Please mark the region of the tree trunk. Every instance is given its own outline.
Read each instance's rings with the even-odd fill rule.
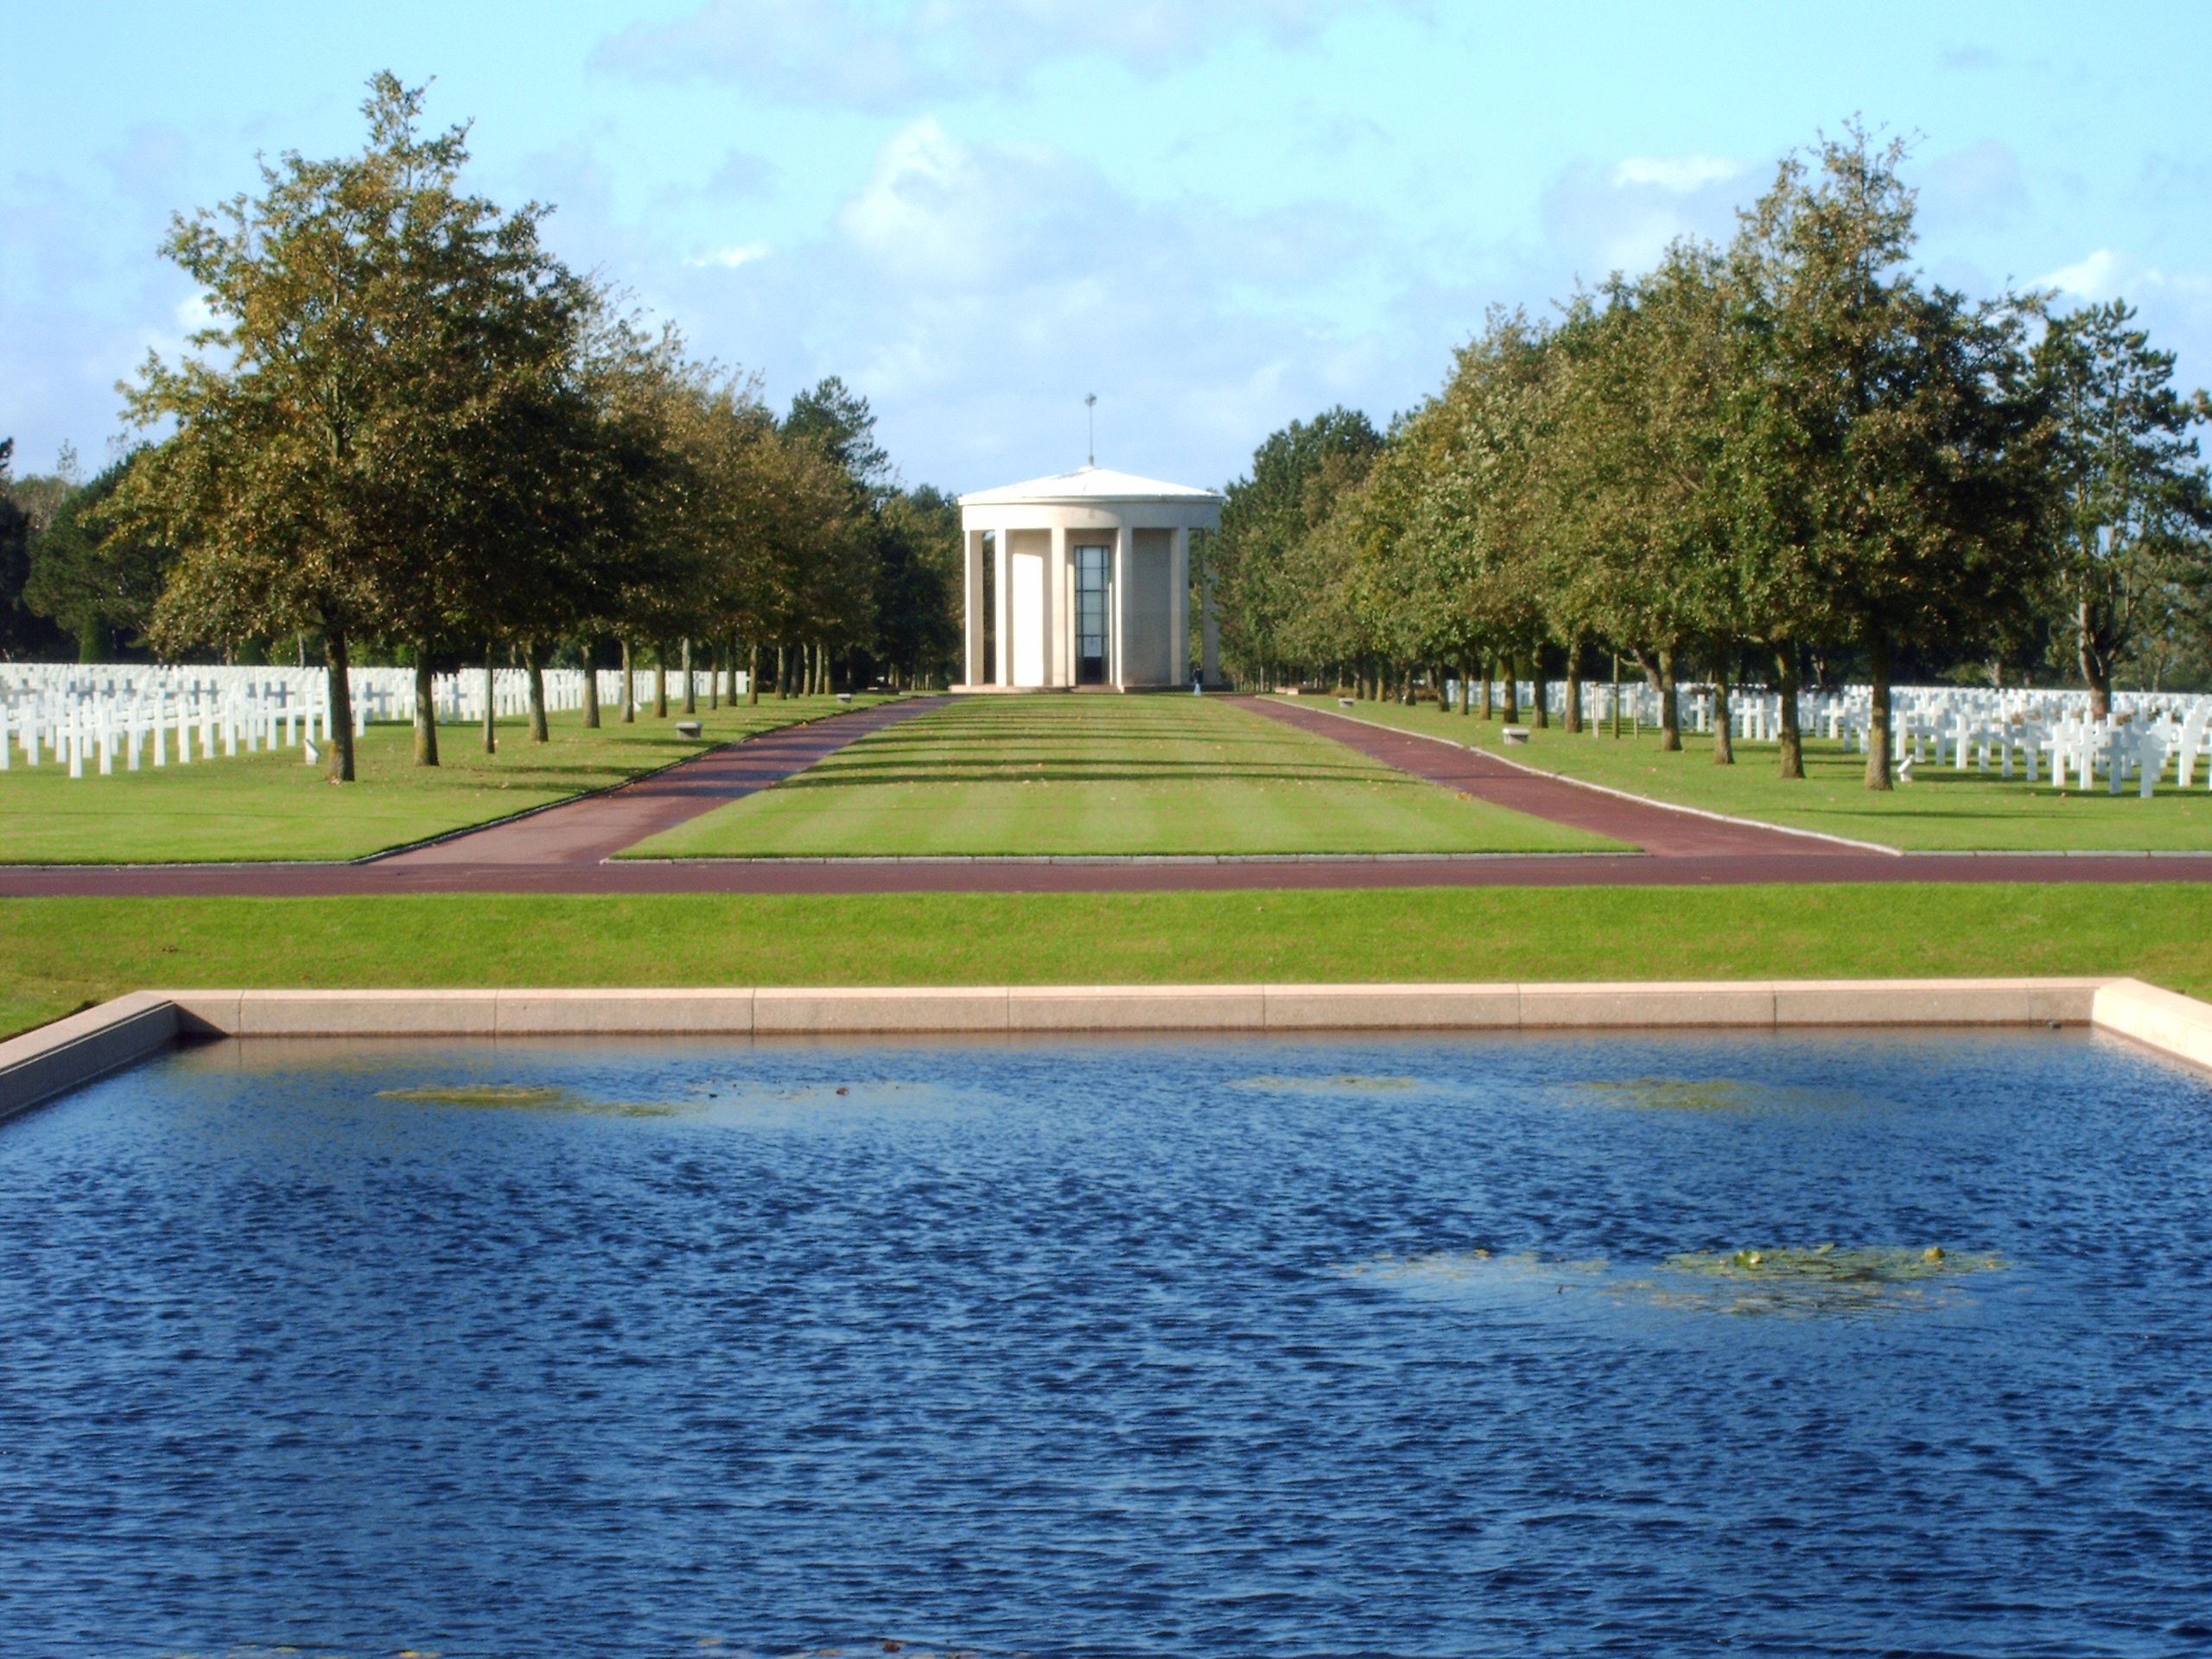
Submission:
[[[1537,728],[1548,729],[1549,722],[1547,679],[1545,675],[1547,647],[1541,641],[1534,650],[1530,662],[1532,686],[1531,724]]]
[[[635,685],[632,644],[626,636],[620,642],[620,666],[622,683],[620,702],[622,723],[634,723],[636,717]]]
[[[484,752],[488,754],[497,753],[497,740],[495,722],[495,708],[493,696],[495,661],[493,646],[487,641],[483,664],[483,689],[484,704],[482,723],[482,744]]]
[[[1661,748],[1662,752],[1679,752],[1681,747],[1675,652],[1669,647],[1657,652],[1662,732]]]
[[[1733,766],[1731,683],[1732,676],[1735,653],[1732,647],[1723,646],[1715,650],[1713,665],[1714,683],[1713,760],[1715,765]]]
[[[696,702],[692,656],[692,640],[687,636],[682,639],[680,646],[680,670],[683,678],[682,710],[685,715],[696,714]]]
[[[1796,642],[1783,642],[1773,647],[1780,705],[1778,728],[1778,776],[1785,779],[1802,779],[1804,776],[1798,702],[1800,671]]]
[[[1867,642],[1872,694],[1870,728],[1865,785],[1870,791],[1886,791],[1893,788],[1891,772],[1891,729],[1890,647],[1885,633],[1878,624],[1871,632]]]
[[[1478,715],[1484,722],[1491,719],[1493,713],[1493,682],[1492,664],[1485,656],[1478,664]]]
[[[1508,652],[1501,659],[1501,679],[1503,683],[1504,724],[1516,725],[1520,724],[1520,709],[1518,690],[1518,664],[1512,653]]]
[[[779,643],[776,647],[776,667],[775,677],[777,698],[779,702],[785,697],[788,690],[786,661],[786,647]]]
[[[2078,607],[2078,654],[2081,669],[2089,693],[2091,720],[2101,721],[2110,717],[2111,679],[2108,654],[2100,649],[2090,604],[2084,599]]]
[[[1567,646],[1566,667],[1567,678],[1564,709],[1565,730],[1569,735],[1580,735],[1584,728],[1584,720],[1581,683],[1584,650],[1583,642],[1578,638]]]
[[[331,712],[330,733],[331,753],[327,765],[327,776],[334,782],[351,783],[356,780],[353,712],[351,701],[348,643],[345,629],[325,625],[324,632],[328,702]]]
[[[414,757],[416,766],[436,767],[440,765],[433,668],[428,645],[417,645],[415,654],[414,677],[415,685]]]
[[[748,683],[747,698],[748,706],[757,706],[760,701],[759,683],[760,667],[760,652],[758,644],[749,644],[747,647]]]
[[[657,641],[655,645],[654,692],[654,718],[664,720],[669,713],[667,672],[668,649],[664,641]]]
[[[534,743],[550,742],[545,700],[542,655],[536,638],[524,640],[524,658],[528,681],[530,735]]]
[[[1618,741],[1621,735],[1621,681],[1619,652],[1615,649],[1611,656],[1611,737]]]
[[[1473,690],[1473,671],[1463,659],[1458,669],[1459,684],[1458,707],[1459,715],[1464,718],[1471,714]]]
[[[588,638],[581,642],[580,649],[584,666],[582,723],[587,729],[598,729],[601,726],[601,705],[594,639]]]

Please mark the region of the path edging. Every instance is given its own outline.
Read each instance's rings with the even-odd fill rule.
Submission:
[[[1916,980],[1103,986],[138,991],[0,1044],[0,1119],[162,1051],[181,1037],[519,1039],[1092,1033],[1629,1030],[1807,1031],[1822,1028],[2090,1026],[2212,1071],[2212,1005],[2124,977]]]

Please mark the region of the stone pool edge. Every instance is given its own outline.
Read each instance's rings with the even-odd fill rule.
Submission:
[[[155,1054],[184,1037],[359,1037],[741,1036],[1193,1031],[1523,1030],[2087,1025],[2114,1033],[2172,1058],[2212,1070],[2212,1006],[2127,977],[1905,980],[931,988],[377,990],[188,990],[133,992],[0,1044],[0,1120]]]

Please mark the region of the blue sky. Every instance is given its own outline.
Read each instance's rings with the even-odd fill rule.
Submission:
[[[1197,483],[1231,477],[1269,429],[1339,401],[1382,419],[1433,390],[1491,303],[1546,306],[1583,280],[1641,267],[1676,232],[1723,236],[1783,153],[1853,116],[1914,137],[1926,268],[1969,292],[2029,283],[2137,302],[2190,386],[2212,380],[2212,125],[2202,118],[2212,10],[2201,5],[1463,4],[1443,0],[671,0],[632,6],[402,0],[308,8],[295,4],[21,6],[6,26],[10,79],[0,108],[0,436],[16,435],[19,470],[47,467],[64,439],[96,466],[117,429],[115,384],[151,348],[173,353],[193,315],[190,286],[155,253],[168,213],[251,187],[257,150],[334,154],[358,146],[363,82],[383,67],[431,88],[433,121],[474,120],[473,183],[498,198],[553,202],[552,245],[680,324],[697,351],[758,372],[772,402],[832,372],[868,395],[906,479],[964,490],[1060,469],[1083,460],[1084,392],[1096,391],[1101,463]]]

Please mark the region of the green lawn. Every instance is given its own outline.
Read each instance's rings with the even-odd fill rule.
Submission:
[[[624,726],[611,708],[598,731],[586,729],[577,712],[552,717],[549,744],[532,744],[523,720],[500,721],[497,755],[484,753],[478,722],[440,728],[441,767],[414,766],[411,727],[396,722],[370,726],[357,747],[357,783],[333,786],[294,749],[200,760],[73,780],[51,760],[29,768],[17,752],[0,779],[0,862],[115,863],[342,859],[358,857],[616,783],[750,733],[825,715],[842,705],[817,697],[700,711],[703,738],[678,738],[674,711],[664,721],[642,711],[636,725]]]
[[[2212,995],[2212,887],[2194,885],[2044,886],[2003,884],[1637,888],[1465,889],[1113,894],[929,894],[850,897],[441,895],[331,899],[0,899],[0,1032],[13,1032],[131,988],[181,987],[365,987],[1433,981],[2133,974],[2193,995]]]
[[[728,804],[627,850],[633,856],[965,855],[1117,855],[1600,850],[1617,843],[1463,797],[1370,760],[1340,743],[1292,729],[1218,698],[1061,695],[972,697],[874,734],[773,789]]]
[[[2202,776],[2190,791],[2164,783],[2146,802],[2131,784],[2124,795],[2112,798],[2101,780],[2092,792],[2027,785],[2018,772],[2011,784],[1943,766],[1919,766],[1913,779],[1885,795],[1863,788],[1864,758],[1824,739],[1807,737],[1803,781],[1784,781],[1775,775],[1776,745],[1738,741],[1733,767],[1713,765],[1710,737],[1685,733],[1681,752],[1665,753],[1652,727],[1615,741],[1609,733],[1569,737],[1560,727],[1533,730],[1528,747],[1503,747],[1502,721],[1438,711],[1437,705],[1362,702],[1351,711],[1364,719],[1476,745],[1532,766],[1662,800],[1911,850],[2212,850],[2212,799]],[[1309,697],[1295,701],[1335,711],[1335,700]]]

